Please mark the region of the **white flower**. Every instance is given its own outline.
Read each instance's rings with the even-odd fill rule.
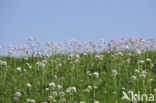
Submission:
[[[55,91],[54,90],[51,94],[55,96],[57,96],[59,94]]]
[[[150,69],[152,69],[154,65],[151,63],[150,64]]]
[[[99,103],[99,101],[95,100],[94,103]]]
[[[95,77],[99,77],[99,73],[98,72],[94,72],[93,74]]]
[[[115,70],[113,70],[112,73],[113,75],[117,75],[119,73]]]
[[[20,92],[16,92],[14,95],[14,99],[18,99],[18,97],[21,97],[21,93]]]
[[[150,82],[151,82],[154,80],[152,79],[147,80]]]
[[[32,87],[30,83],[27,83],[26,86],[28,87]]]
[[[97,89],[99,87],[95,86],[93,88]]]
[[[136,54],[140,55],[141,53],[141,52],[138,48],[136,51]]]
[[[67,92],[76,92],[76,87],[68,87],[66,91]]]
[[[65,96],[65,93],[63,92],[58,93],[62,96]]]
[[[37,62],[38,65],[42,68],[46,67],[44,66],[46,65],[42,62]]]
[[[130,90],[129,92],[128,90],[128,94],[132,94],[134,92]]]
[[[53,96],[49,96],[49,99],[53,99]]]
[[[27,101],[28,102],[30,102],[32,100],[28,98]]]
[[[60,68],[62,65],[63,64],[59,64]]]
[[[88,86],[88,89],[92,89],[92,87],[90,86]]]
[[[143,64],[144,62],[144,60],[140,60],[139,63]]]
[[[132,80],[136,80],[136,76],[132,76],[131,78]]]
[[[139,70],[137,69],[133,72],[139,73]]]
[[[31,103],[35,103],[36,101],[32,99],[31,102]]]
[[[21,67],[17,67],[17,71],[21,71]]]
[[[151,62],[151,60],[152,59],[148,58],[145,60]]]
[[[7,62],[5,61],[3,61],[2,65],[7,66]]]
[[[25,60],[29,60],[29,58],[24,58]]]
[[[50,89],[48,88],[44,89],[47,91]]]
[[[63,85],[57,85],[58,90],[59,90],[64,87],[61,86]]]
[[[147,74],[146,70],[144,70],[143,69],[142,74]]]
[[[25,70],[24,68],[24,72],[27,72],[26,68]]]
[[[44,103],[49,103],[47,102],[41,102]]]
[[[80,57],[77,53],[75,56],[76,58],[80,58]]]
[[[32,69],[32,66],[30,64],[28,68],[31,69]]]
[[[119,55],[123,56],[124,55],[120,52],[119,52],[115,55]]]
[[[80,61],[77,59],[76,58],[75,63],[78,63]]]
[[[99,55],[95,55],[95,59],[99,58],[100,56]]]
[[[156,87],[154,90],[155,94],[156,92]]]
[[[84,101],[80,101],[80,103],[86,103]]]
[[[141,74],[138,76],[145,78],[146,78],[146,74]]]
[[[50,88],[51,87],[55,87],[56,86],[55,83],[51,82],[53,83],[49,83]]]

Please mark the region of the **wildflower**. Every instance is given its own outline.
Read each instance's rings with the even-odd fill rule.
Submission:
[[[132,80],[136,80],[136,76],[132,76],[131,78]]]
[[[100,56],[99,55],[95,55],[95,59],[98,59]]]
[[[115,70],[113,70],[112,73],[114,76],[118,74],[119,73]]]
[[[6,61],[2,61],[2,65],[7,66],[7,62]]]
[[[75,56],[76,58],[80,58],[80,57],[77,53]]]
[[[92,87],[90,86],[87,87],[90,89],[92,89]]]
[[[32,99],[31,102],[31,103],[35,103],[36,101]]]
[[[62,96],[65,96],[65,93],[64,92],[60,92],[61,97]]]
[[[78,63],[80,61],[77,59],[76,58],[75,63]]]
[[[99,103],[99,101],[95,100],[94,103]]]
[[[98,72],[94,72],[93,74],[95,77],[99,77],[99,73]]]
[[[136,53],[137,55],[141,55],[141,51],[138,49],[137,48]]]
[[[151,62],[151,59],[148,58],[145,60]]]
[[[150,69],[152,69],[154,65],[151,63],[150,64]]]
[[[32,66],[30,64],[28,68],[31,69],[32,69]]]
[[[58,103],[62,103],[66,102],[66,99],[65,98],[61,98],[58,102]]]
[[[28,102],[30,102],[32,100],[28,98],[27,101]]]
[[[17,71],[21,71],[21,67],[17,67]]]
[[[116,94],[116,92],[113,92],[111,93]]]
[[[139,63],[143,64],[144,62],[144,60],[140,60]]]
[[[95,86],[93,87],[96,89],[99,87]]]
[[[151,82],[154,80],[152,79],[147,80],[150,82]]]
[[[55,91],[54,90],[51,94],[55,96],[57,96],[59,94]]]
[[[67,92],[76,92],[76,87],[68,87],[66,91]]]
[[[86,103],[84,101],[80,101],[80,103]]]
[[[127,55],[132,56],[132,53],[127,53]]]
[[[64,87],[61,86],[63,85],[57,85],[58,90],[59,90]]]
[[[50,88],[51,87],[55,87],[56,86],[55,83],[51,82],[53,83],[49,83]]]
[[[146,70],[144,70],[143,69],[142,74],[147,74]]]
[[[138,76],[145,78],[146,78],[146,74],[141,74]]]
[[[137,69],[133,72],[139,73],[139,70]]]
[[[87,71],[87,74],[91,76],[92,74],[91,75],[90,71]]]
[[[37,62],[38,65],[42,68],[46,67],[44,66],[46,65],[42,62]]]
[[[25,60],[29,60],[29,58],[24,58]]]
[[[49,99],[53,99],[53,96],[49,96]]]
[[[49,103],[47,102],[41,102],[44,103]]]
[[[26,68],[25,70],[24,68],[24,72],[27,72]]]
[[[60,77],[61,80],[64,80],[66,78],[64,77]]]
[[[119,52],[115,55],[118,55],[122,56],[124,55],[120,52]]]
[[[57,78],[57,75],[54,75],[54,78]]]
[[[49,88],[44,89],[47,91],[49,91]]]
[[[122,90],[125,90],[124,86],[123,88],[122,86]]]
[[[16,92],[14,95],[14,99],[19,99],[17,98],[21,97],[21,93],[20,92]]]
[[[30,83],[27,83],[26,86],[28,87],[32,87]]]
[[[156,87],[154,90],[154,93],[156,93]]]
[[[63,64],[59,64],[60,68],[62,65]]]
[[[129,92],[128,90],[128,94],[130,94],[134,92],[130,90]]]

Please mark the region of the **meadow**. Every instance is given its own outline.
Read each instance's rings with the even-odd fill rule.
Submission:
[[[9,52],[5,57],[1,52],[0,61],[0,103],[152,103],[156,103],[156,38],[150,38],[145,40],[141,38],[133,37],[128,38],[124,38],[120,40],[112,40],[107,43],[102,39],[98,41],[89,41],[81,42],[77,40],[71,40],[64,43],[57,43],[53,41],[47,42],[45,47],[35,38],[29,38],[27,45],[19,46],[15,46],[1,47],[0,51]],[[129,99],[123,99],[123,90],[129,97]],[[146,96],[142,96],[142,94],[147,94]]]

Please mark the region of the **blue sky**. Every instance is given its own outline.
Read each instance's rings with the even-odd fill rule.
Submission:
[[[26,44],[28,37],[37,37],[40,41],[44,43],[51,40],[58,41],[65,41],[71,39],[76,39],[84,41],[85,40],[97,40],[103,38],[106,40],[115,39],[119,39],[123,37],[137,36],[146,38],[149,37],[156,37],[156,0],[0,0],[0,45],[6,45],[11,44],[15,45]]]

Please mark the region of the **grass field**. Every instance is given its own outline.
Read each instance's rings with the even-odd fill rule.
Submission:
[[[91,51],[87,51],[79,52],[87,49],[80,49],[81,46],[74,44],[74,48],[70,48],[69,52],[59,53],[53,52],[56,50],[56,46],[52,45],[51,47],[55,47],[54,49],[47,52],[48,55],[43,55],[41,51],[43,49],[36,49],[31,46],[27,49],[22,49],[22,54],[20,50],[16,50],[16,51],[9,48],[8,56],[0,56],[0,103],[64,103],[134,103],[146,103],[151,102],[152,98],[150,94],[154,94],[154,99],[153,103],[156,103],[156,59],[155,42],[149,45],[154,45],[153,49],[146,49],[152,46],[145,47],[145,43],[140,45],[134,45],[130,46],[131,41],[129,43],[129,49],[123,50],[120,45],[120,49],[114,47],[119,47],[118,43],[115,44],[113,40],[111,45],[110,43],[105,50],[100,51],[101,49],[97,50],[94,48],[101,47],[94,44],[88,47],[92,47]],[[123,95],[123,91],[127,93],[131,100],[122,99]],[[136,101],[131,99],[132,92],[134,93]],[[148,94],[142,99],[144,100],[140,99],[142,94]],[[30,39],[31,43],[33,41]],[[143,48],[139,48],[143,46]],[[12,50],[12,52],[9,51]]]

